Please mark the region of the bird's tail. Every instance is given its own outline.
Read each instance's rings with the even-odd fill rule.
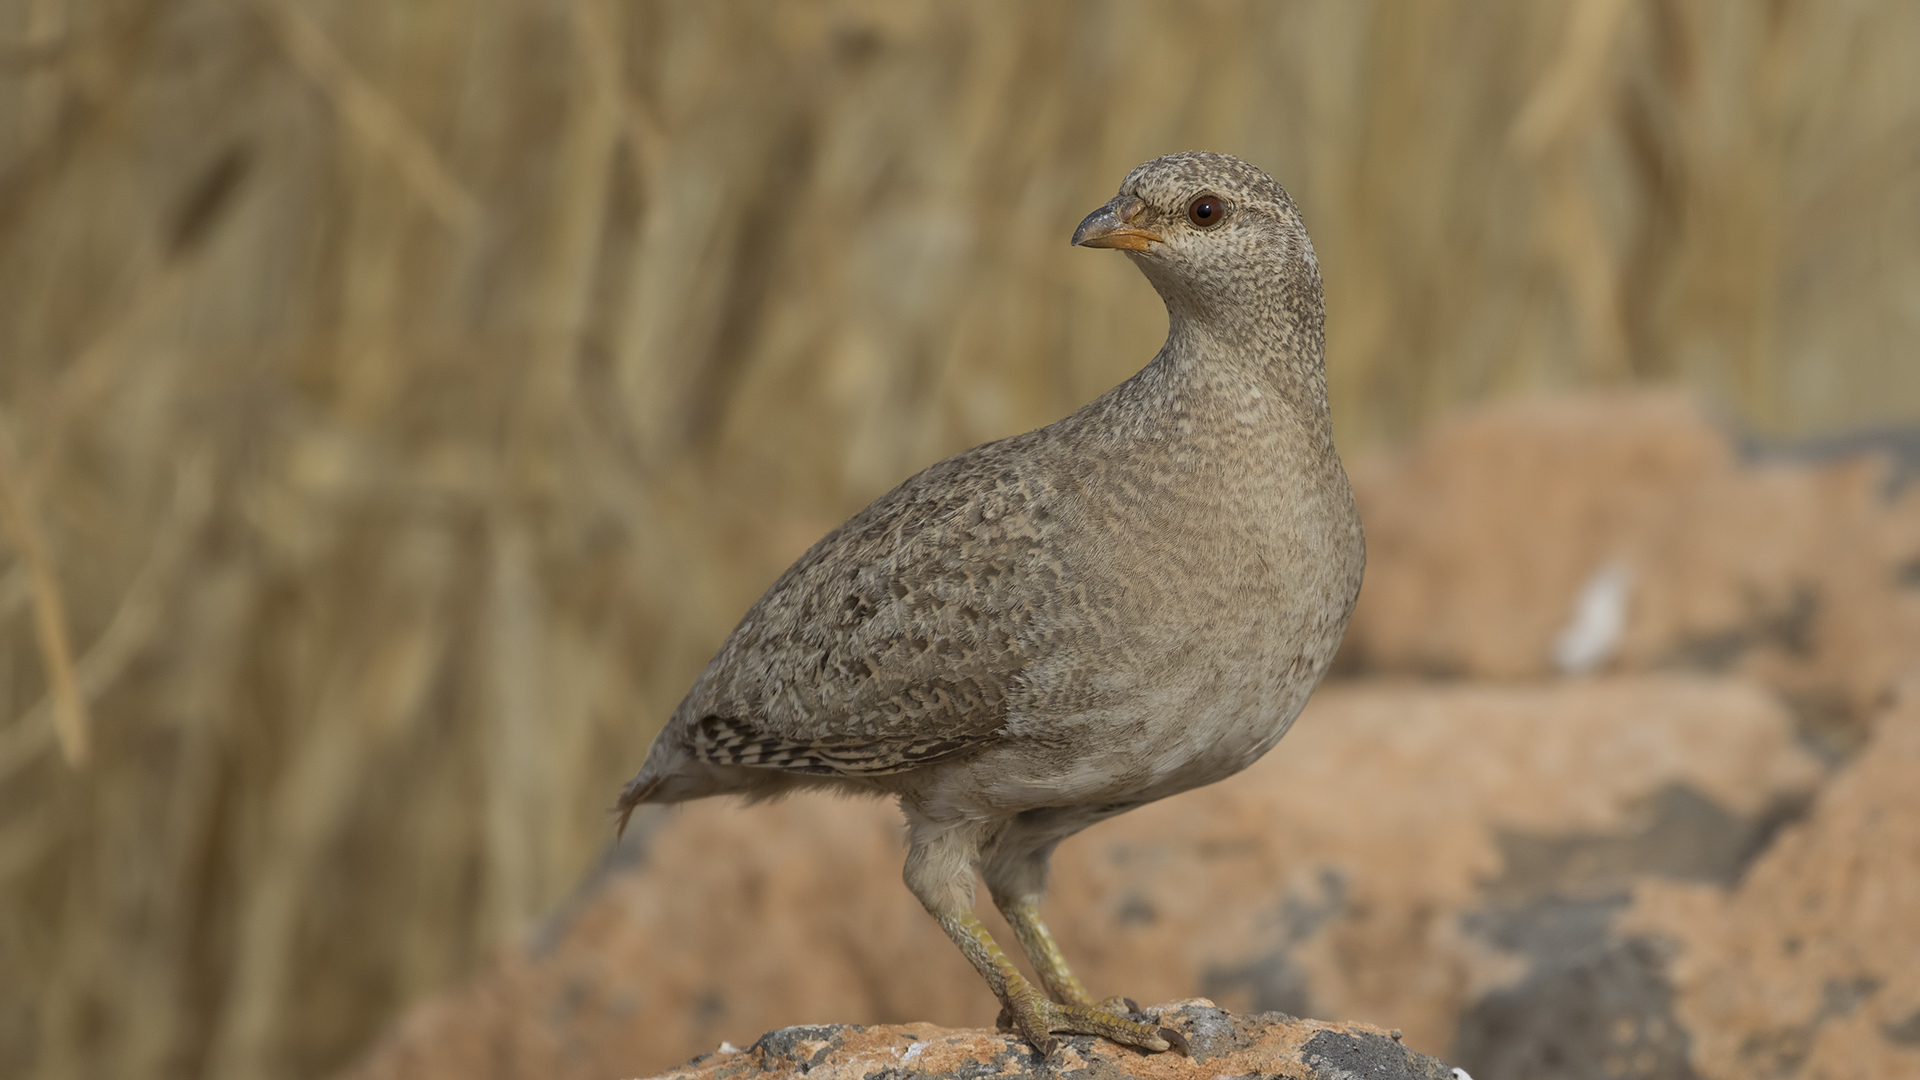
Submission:
[[[622,837],[632,814],[640,805],[655,800],[654,796],[658,793],[666,778],[663,774],[650,776],[644,771],[626,786],[614,809],[618,816],[616,840]]]

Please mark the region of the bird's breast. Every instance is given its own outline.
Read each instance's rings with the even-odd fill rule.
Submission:
[[[1221,779],[1248,766],[1280,739],[1331,662],[1359,587],[1359,533],[1343,474],[1321,483],[1297,476],[1275,478],[1244,469],[1239,476],[1193,479],[1135,478],[1127,500],[1101,521],[1107,554],[1080,583],[1099,617],[1087,636],[1098,645],[1068,652],[1037,648],[1029,722],[1045,733],[1066,735],[1066,754],[1047,783],[1100,787],[1087,795],[1111,798],[1149,790],[1154,798]]]

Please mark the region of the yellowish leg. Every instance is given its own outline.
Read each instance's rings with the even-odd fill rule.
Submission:
[[[1050,1002],[1016,969],[971,909],[954,912],[932,912],[939,923],[988,983],[1022,1035],[1044,1055],[1050,1055],[1057,1044],[1053,1032],[1102,1036],[1118,1043],[1158,1052],[1168,1050],[1175,1044],[1166,1036],[1177,1033],[1129,1020],[1091,1004]]]
[[[998,905],[1049,996],[1054,1002],[1089,1006],[1122,1016],[1137,1010],[1128,999],[1117,997],[1095,1003],[1070,968],[1058,944],[1039,915],[1037,904],[1029,900],[1003,902]]]
[[[1063,953],[1039,914],[1039,904],[1045,895],[1051,844],[1022,845],[1002,837],[983,863],[982,870],[997,908],[1001,911],[1051,999],[1059,1004],[1090,1006],[1126,1018],[1139,1009],[1126,998],[1116,997],[1095,1003],[1068,964]]]
[[[912,804],[902,800],[910,828],[909,850],[903,876],[907,885],[988,984],[1015,1027],[1037,1050],[1050,1055],[1057,1041],[1051,1036],[1057,1032],[1100,1036],[1122,1044],[1159,1052],[1185,1042],[1177,1032],[1142,1024],[1085,1003],[1085,994],[1052,945],[1052,963],[1038,967],[1050,984],[1063,976],[1075,997],[1066,1001],[1050,1001],[1017,970],[973,912],[974,866],[987,835],[987,827],[977,822],[935,822],[920,815]],[[1040,937],[1051,947],[1051,938],[1041,926]]]

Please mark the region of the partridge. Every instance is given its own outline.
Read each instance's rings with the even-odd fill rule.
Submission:
[[[1003,1019],[1045,1053],[1058,1033],[1092,1034],[1155,1052],[1181,1043],[1119,997],[1096,1002],[1071,971],[1039,913],[1054,847],[1090,824],[1239,772],[1280,741],[1329,667],[1360,590],[1365,544],[1349,485],[1333,443],[1325,379],[1322,286],[1313,249],[1293,199],[1262,170],[1228,155],[1193,152],[1152,159],[1127,175],[1116,196],[1079,223],[1073,245],[1124,251],[1165,301],[1168,340],[1143,370],[1061,421],[946,458],[908,479],[818,541],[753,604],[674,713],[618,802],[619,811],[730,793],[758,800],[808,788],[896,798],[908,824],[905,883],[999,997]],[[1037,974],[1037,987],[1012,964],[973,912],[978,873]]]

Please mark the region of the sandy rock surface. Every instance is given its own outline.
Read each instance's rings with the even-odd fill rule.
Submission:
[[[1672,969],[1678,1018],[1693,1035],[1693,1057],[1702,1074],[1714,1078],[1817,1076],[1869,1080],[1920,1077],[1920,684],[1903,687],[1898,706],[1876,724],[1873,740],[1819,797],[1809,818],[1784,832],[1733,890],[1651,881],[1640,884],[1621,930],[1677,943]]]
[[[1147,1009],[1158,1023],[1178,1028],[1189,1038],[1191,1054],[1143,1054],[1088,1037],[1065,1039],[1051,1060],[1044,1059],[1019,1038],[989,1030],[952,1030],[923,1024],[865,1027],[846,1025],[789,1028],[768,1033],[747,1048],[704,1055],[684,1067],[662,1074],[659,1080],[742,1080],[805,1076],[812,1080],[864,1080],[909,1075],[937,1080],[979,1080],[986,1077],[1022,1078],[1135,1077],[1145,1080],[1206,1080],[1226,1076],[1280,1077],[1315,1080],[1453,1080],[1455,1071],[1439,1060],[1407,1050],[1391,1033],[1364,1025],[1322,1023],[1277,1015],[1235,1016],[1202,998]]]
[[[1398,456],[1358,464],[1353,473],[1368,540],[1367,581],[1340,659],[1347,671],[1512,679],[1553,674],[1556,643],[1594,590],[1617,592],[1622,624],[1593,662],[1596,670],[1624,671],[1669,668],[1745,672],[1782,691],[1805,729],[1835,758],[1857,748],[1891,688],[1920,656],[1920,488],[1905,444],[1861,442],[1744,460],[1732,442],[1684,399],[1640,394],[1514,403],[1444,423]]]

